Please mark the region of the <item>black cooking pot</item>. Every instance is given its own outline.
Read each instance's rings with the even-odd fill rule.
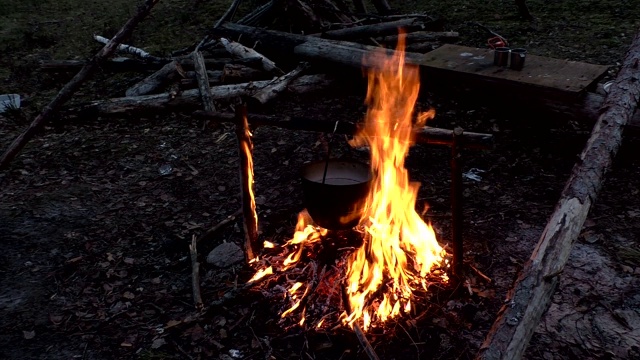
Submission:
[[[371,173],[368,165],[359,162],[331,159],[328,163],[325,182],[323,183],[326,161],[324,160],[310,163],[305,165],[302,170],[302,179],[304,202],[307,209],[314,222],[321,227],[333,230],[349,229],[358,224],[362,215],[364,201],[368,193],[371,183]]]

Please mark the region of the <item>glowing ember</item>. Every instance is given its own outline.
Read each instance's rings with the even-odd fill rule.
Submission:
[[[419,115],[416,124],[412,122],[414,106],[419,92],[419,72],[417,67],[404,64],[404,41],[401,35],[396,53],[389,57],[382,51],[374,53],[365,60],[370,69],[368,74],[369,82],[367,97],[368,110],[363,128],[353,140],[353,146],[366,145],[370,147],[373,183],[366,201],[363,218],[360,223],[364,228],[364,244],[349,259],[347,275],[347,290],[351,312],[344,321],[350,324],[361,319],[365,331],[373,321],[383,322],[409,310],[414,287],[421,285],[426,291],[426,283],[422,280],[433,267],[441,264],[445,252],[437,242],[433,228],[425,223],[415,210],[415,206],[419,184],[410,182],[404,161],[413,140],[413,127],[424,125],[427,119],[434,118],[434,110]]]

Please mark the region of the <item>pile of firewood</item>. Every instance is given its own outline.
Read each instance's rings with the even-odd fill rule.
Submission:
[[[440,22],[425,14],[395,15],[374,15],[350,12],[342,1],[330,1],[274,0],[257,9],[236,23],[222,21],[233,13],[237,0],[229,11],[198,44],[173,52],[171,56],[161,57],[152,55],[142,49],[122,44],[116,50],[126,56],[104,60],[101,66],[105,71],[145,72],[150,74],[126,89],[123,97],[90,102],[67,110],[67,114],[101,115],[153,110],[192,110],[200,105],[206,111],[216,111],[233,99],[242,98],[257,104],[265,104],[278,94],[287,91],[302,93],[326,87],[333,81],[330,73],[344,66],[360,69],[364,54],[378,47],[395,48],[402,28],[408,52],[426,52],[438,47],[443,42],[457,39],[458,33],[442,31]],[[280,19],[295,19],[293,13],[308,11],[305,16],[297,16],[310,22],[299,26],[301,31],[295,33],[264,29],[240,24],[251,24]],[[76,71],[85,66],[87,62],[72,60],[54,60],[41,63],[41,70],[51,72]],[[383,0],[376,6],[380,12],[391,13]],[[96,34],[95,41],[107,44],[109,40]],[[282,68],[291,70],[285,73]]]

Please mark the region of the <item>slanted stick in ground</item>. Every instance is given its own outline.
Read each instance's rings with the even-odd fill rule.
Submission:
[[[274,62],[269,59],[265,56],[252,49],[249,48],[237,42],[231,41],[225,38],[220,38],[220,41],[225,47],[229,53],[240,58],[253,58],[257,57],[261,59],[262,66],[264,70],[278,75],[282,75],[285,73],[276,66]]]
[[[252,152],[253,146],[247,118],[246,104],[236,106],[235,122],[240,168],[239,166],[241,189],[241,196],[243,215],[243,221],[245,237],[245,255],[247,262],[253,260],[260,249],[258,242],[258,221],[255,209],[255,203],[253,191],[253,167]]]
[[[194,66],[195,76],[198,84],[198,88],[203,107],[205,111],[214,111],[216,110],[211,93],[211,89],[209,84],[209,80],[203,54],[197,50],[192,53],[192,57],[194,62]],[[205,122],[202,129],[206,128],[206,124]]]
[[[189,246],[191,260],[192,270],[192,286],[194,302],[196,310],[201,311],[203,308],[203,303],[201,295],[200,287],[199,264],[197,257],[197,241],[195,236],[193,236],[191,243]]]
[[[144,19],[159,0],[146,0],[133,17],[128,20],[125,24],[107,44],[64,86],[54,98],[33,121],[26,130],[13,141],[0,159],[0,169],[5,169],[17,154],[26,144],[47,122],[60,108],[65,102],[69,100],[82,84],[99,66],[102,61],[110,56],[115,52],[118,45],[126,38],[130,35],[139,22]]]

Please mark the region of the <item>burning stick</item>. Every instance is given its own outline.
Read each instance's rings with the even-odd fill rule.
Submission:
[[[193,235],[191,243],[189,246],[192,268],[192,284],[194,301],[196,310],[201,311],[203,308],[203,303],[201,295],[199,279],[199,264],[197,260],[197,241],[195,236]]]
[[[379,360],[379,358],[375,351],[366,337],[366,336],[356,321],[351,324],[351,327],[370,360]],[[346,286],[342,286],[342,295],[344,307],[345,311],[349,314],[352,313]]]
[[[255,201],[253,191],[253,165],[251,152],[253,147],[246,114],[246,104],[236,106],[236,116],[235,121],[238,144],[238,150],[240,161],[240,176],[242,200],[242,206],[245,237],[245,255],[248,262],[254,258],[256,253],[259,249],[258,238],[258,221],[255,207]]]

